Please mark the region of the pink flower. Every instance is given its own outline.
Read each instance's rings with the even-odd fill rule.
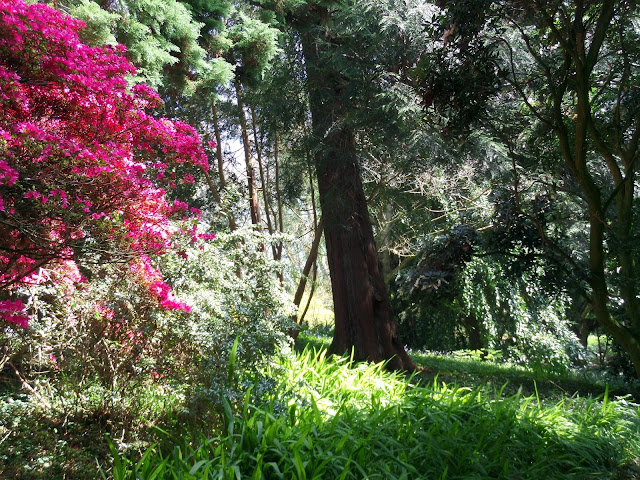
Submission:
[[[53,365],[55,370],[57,370],[59,369],[59,365],[58,365],[56,356],[52,353],[50,354],[49,355],[49,359]]]
[[[10,186],[14,185],[17,181],[19,177],[18,172],[14,169],[10,167],[6,160],[0,160],[0,185],[5,185]]]
[[[28,327],[28,322],[30,318],[26,315],[24,315],[25,305],[19,300],[5,300],[0,302],[0,319],[2,319],[15,324],[24,329]]]
[[[186,184],[194,184],[195,182],[194,178],[192,174],[187,174],[183,175],[183,183]]]
[[[185,202],[169,202],[165,189],[195,182],[190,170],[209,168],[206,152],[195,129],[187,124],[153,116],[152,110],[162,104],[159,95],[146,85],[127,86],[126,76],[136,71],[123,55],[124,47],[90,47],[80,41],[79,33],[85,24],[41,3],[27,5],[23,0],[0,1],[0,108],[3,114],[0,118],[0,212],[11,217],[10,227],[0,228],[0,251],[7,261],[0,261],[0,289],[36,282],[51,281],[61,283],[71,292],[80,277],[76,266],[64,263],[76,253],[70,248],[82,244],[77,239],[87,239],[87,244],[106,245],[105,251],[119,250],[123,254],[138,258],[136,271],[132,271],[161,307],[188,311],[189,307],[174,297],[159,272],[151,267],[146,253],[162,255],[174,246],[176,235],[198,220],[201,212],[189,209]],[[0,307],[0,318],[24,327],[29,323],[22,304],[4,303]],[[25,251],[33,252],[28,257],[47,260],[38,271],[19,254]],[[184,226],[173,223],[175,214],[184,217]],[[38,242],[34,241],[33,232],[37,232]]]

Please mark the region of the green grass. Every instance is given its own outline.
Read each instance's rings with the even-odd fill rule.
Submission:
[[[327,327],[305,328],[303,327],[296,342],[296,350],[301,351],[307,346],[313,348],[319,349],[328,348],[331,343],[332,329]]]
[[[410,354],[415,363],[420,367],[419,378],[430,383],[436,378],[446,383],[464,385],[468,387],[474,387],[489,383],[504,386],[505,393],[514,394],[519,391],[527,395],[533,395],[536,391],[546,397],[559,398],[576,395],[598,397],[608,391],[610,395],[620,397],[630,395],[635,401],[640,403],[640,381],[605,376],[597,371],[576,370],[557,372],[543,371],[493,360],[494,356],[471,351],[460,351],[451,353],[411,352]],[[303,331],[300,335],[297,344],[299,352],[306,347],[319,349],[328,348],[331,342],[330,331],[322,328],[314,328]]]
[[[225,432],[196,442],[173,441],[179,446],[150,448],[138,461],[129,460],[114,451],[116,461],[112,473],[114,479],[372,479],[623,479],[640,478],[640,424],[638,406],[624,399],[613,400],[606,394],[599,399],[576,396],[550,400],[539,394],[506,394],[500,383],[466,387],[397,374],[385,371],[383,365],[355,364],[344,358],[327,357],[325,353],[308,347],[295,357],[284,359],[270,375],[278,380],[278,385],[261,405],[227,403],[224,415]]]
[[[560,372],[546,372],[515,365],[485,361],[457,356],[455,353],[447,355],[428,353],[414,353],[411,358],[423,368],[419,376],[429,382],[436,377],[442,381],[467,385],[480,385],[484,383],[506,384],[505,392],[512,394],[520,391],[526,394],[534,394],[536,390],[546,397],[558,398],[575,395],[596,397],[603,395],[607,390],[610,395],[619,397],[630,396],[636,401],[640,401],[640,387],[636,381],[626,382],[622,379],[598,375],[593,372],[580,371]]]

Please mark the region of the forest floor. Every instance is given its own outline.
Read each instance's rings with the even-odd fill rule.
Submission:
[[[410,379],[416,390],[433,393],[446,391],[444,404],[452,403],[444,409],[455,410],[457,392],[469,393],[461,402],[466,405],[476,402],[480,409],[493,411],[495,418],[469,421],[474,437],[485,429],[487,435],[497,435],[496,442],[502,433],[495,423],[499,417],[511,418],[513,408],[524,413],[520,419],[532,423],[527,428],[546,430],[555,440],[545,440],[543,450],[548,460],[530,459],[530,463],[541,462],[527,473],[502,458],[492,458],[490,452],[483,459],[486,465],[466,466],[454,471],[441,470],[441,476],[419,478],[521,478],[640,479],[640,382],[609,375],[598,369],[593,358],[591,366],[557,372],[532,369],[497,361],[486,351],[463,351],[443,353],[408,351],[418,366],[418,370]],[[615,443],[615,431],[621,434],[618,440],[626,452],[606,470],[603,457],[599,458],[591,455],[604,445],[589,444],[593,438],[580,437],[587,432],[597,437],[611,435],[607,440]],[[331,343],[328,330],[318,329],[301,335],[296,348],[299,352],[326,350]],[[563,455],[552,446],[554,441],[565,436],[576,441],[569,448],[575,461],[569,460],[562,470],[547,469]],[[503,444],[503,449],[519,448],[517,429],[506,434],[511,439]],[[474,446],[461,447],[457,454],[474,458]],[[540,447],[535,439],[529,438],[533,441],[524,448],[526,455]],[[466,425],[467,419],[461,420],[454,414],[445,424],[452,420]],[[533,404],[539,415],[529,416],[529,409]],[[499,473],[494,467],[502,462],[504,470]],[[617,413],[610,417],[608,409],[611,405]],[[586,458],[593,464],[582,470]],[[440,432],[448,430],[441,426]],[[578,426],[572,433],[570,428]],[[540,434],[532,432],[534,438]]]

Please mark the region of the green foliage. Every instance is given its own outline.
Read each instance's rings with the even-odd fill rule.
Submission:
[[[527,478],[574,479],[585,478],[620,478],[639,471],[633,460],[639,455],[640,423],[636,406],[623,400],[613,401],[607,396],[600,400],[576,398],[548,404],[536,396],[503,396],[500,390],[488,386],[472,389],[436,383],[417,387],[401,375],[384,372],[384,365],[354,364],[345,359],[327,359],[324,352],[318,353],[307,350],[297,358],[283,361],[280,385],[267,401],[257,406],[249,404],[247,395],[241,410],[235,416],[230,406],[224,410],[224,433],[191,445],[178,445],[165,451],[154,446],[137,462],[117,455],[117,479],[149,478],[134,472],[155,472],[157,479],[254,478],[354,478],[489,478],[496,479]]]
[[[567,298],[561,294],[552,295],[545,293],[544,288],[535,274],[523,274],[518,281],[504,271],[504,267],[496,262],[488,262],[481,258],[477,258],[468,265],[463,278],[464,315],[479,319],[482,323],[486,338],[490,347],[503,350],[504,358],[519,364],[552,371],[566,371],[575,363],[580,363],[584,357],[584,351],[566,319]]]
[[[192,313],[182,326],[188,331],[190,347],[193,354],[189,360],[191,368],[194,408],[200,408],[198,401],[212,402],[220,406],[223,398],[232,399],[242,396],[246,385],[228,381],[228,367],[233,357],[234,369],[239,372],[256,374],[260,368],[269,362],[277,352],[286,352],[290,347],[290,338],[287,333],[293,324],[291,319],[295,312],[291,299],[275,275],[282,267],[281,263],[268,260],[261,247],[270,241],[270,237],[261,235],[250,229],[241,229],[231,233],[222,233],[213,241],[200,248],[186,249],[187,259],[179,255],[172,255],[162,267],[178,292],[184,292],[181,296],[192,308]]]
[[[506,67],[498,62],[500,42],[499,37],[484,37],[477,34],[483,28],[486,17],[484,10],[488,9],[488,3],[483,0],[477,1],[453,2],[444,0],[437,5],[448,10],[438,10],[425,25],[425,32],[432,40],[435,46],[423,56],[412,70],[411,75],[422,97],[424,106],[429,112],[429,122],[442,133],[447,136],[464,137],[470,134],[475,123],[481,120],[493,97],[502,85]]]
[[[33,395],[6,393],[0,395],[0,452],[0,477],[27,480],[40,480],[58,478],[81,479],[96,478],[96,459],[109,459],[109,451],[104,440],[105,431],[112,432],[121,451],[148,445],[149,434],[142,428],[150,421],[162,424],[170,423],[169,417],[176,416],[183,401],[179,386],[146,385],[142,388],[132,388],[123,396],[98,384],[86,382],[79,386],[70,381],[61,381],[54,385],[41,378],[32,385],[39,390],[40,399]],[[109,410],[104,407],[113,401]],[[43,398],[51,404],[43,404]]]
[[[546,249],[555,256],[571,280],[573,300],[584,298],[592,303],[597,322],[622,344],[633,361],[637,376],[640,369],[638,286],[635,268],[639,259],[636,176],[637,138],[640,131],[639,103],[633,80],[639,78],[637,38],[638,3],[629,1],[580,3],[495,1],[473,0],[458,2],[445,0],[439,3],[444,10],[440,27],[432,32],[432,39],[444,39],[442,52],[425,56],[426,67],[434,64],[442,68],[439,75],[428,69],[415,72],[426,96],[433,78],[446,86],[443,90],[434,89],[435,99],[425,98],[425,107],[457,134],[479,130],[501,144],[512,169],[511,196],[517,209],[535,223]],[[549,212],[548,205],[564,205]],[[583,331],[594,327],[583,321]],[[461,125],[446,124],[452,118]],[[446,91],[452,85],[453,95]]]
[[[69,14],[84,21],[87,25],[80,33],[80,38],[85,44],[98,46],[107,45],[114,46],[117,42],[113,32],[117,22],[120,17],[117,13],[109,12],[103,9],[96,3],[90,0],[81,0],[77,2],[69,5]]]
[[[414,208],[407,226],[423,225],[420,237],[395,227],[388,241],[397,242],[412,256],[399,264],[390,286],[395,312],[399,315],[400,333],[411,348],[444,351],[485,348],[500,350],[504,360],[552,371],[565,371],[573,364],[582,364],[585,352],[575,334],[579,327],[571,311],[573,304],[578,310],[582,284],[579,279],[566,277],[566,263],[541,235],[541,227],[562,216],[563,203],[557,203],[539,192],[535,184],[519,179],[521,188],[529,193],[515,199],[508,187],[497,187],[486,180],[488,174],[498,181],[508,181],[511,173],[497,167],[491,168],[483,162],[469,160],[458,170],[432,168],[424,173],[423,193],[410,201],[415,205],[426,204],[430,207]],[[503,153],[494,142],[478,135],[459,151],[462,156],[483,155],[497,163],[503,161]],[[567,233],[559,219],[555,225],[557,238]],[[576,243],[566,239],[567,245]]]
[[[201,31],[205,48],[211,51],[211,41],[216,42],[215,35],[209,35],[213,32],[219,32],[224,29],[224,21],[230,14],[232,7],[232,3],[225,0],[182,0],[181,3],[185,4],[192,13],[194,17],[204,24]]]
[[[268,68],[270,62],[278,50],[278,39],[280,31],[260,19],[254,18],[238,10],[232,17],[231,25],[225,33],[231,44],[230,55],[231,63],[237,65],[236,73],[243,83],[250,85],[254,85],[261,80],[263,75]]]
[[[567,371],[573,363],[582,361],[584,352],[565,317],[569,299],[560,292],[551,293],[544,272],[546,265],[540,261],[532,261],[522,243],[505,250],[506,259],[483,254],[486,250],[478,233],[465,226],[458,226],[424,246],[416,261],[401,271],[392,285],[395,308],[399,315],[400,333],[412,348],[445,351],[467,348],[477,349],[488,348],[500,350],[502,358],[519,364],[550,371]],[[496,248],[495,236],[489,235],[491,248]]]
[[[114,264],[85,271],[93,280],[75,287],[68,283],[57,283],[55,279],[21,291],[33,319],[29,329],[19,332],[6,328],[0,332],[0,359],[4,368],[0,372],[0,431],[11,447],[4,449],[0,467],[10,478],[38,479],[49,478],[92,478],[95,472],[95,458],[104,458],[108,453],[104,446],[104,433],[112,432],[122,445],[147,441],[149,421],[170,425],[185,402],[185,385],[175,380],[184,378],[188,365],[189,338],[178,328],[185,319],[179,314],[163,312],[131,277],[126,266]],[[11,409],[21,405],[25,414],[12,418]],[[26,388],[27,395],[17,395],[21,388]]]
[[[193,79],[195,73],[211,77],[219,68],[212,68],[205,60],[205,51],[199,44],[200,30],[203,25],[193,20],[191,13],[184,4],[176,0],[143,0],[108,2],[104,8],[91,0],[63,0],[62,4],[73,15],[87,23],[87,28],[83,34],[83,40],[92,45],[114,44],[116,41],[127,46],[127,57],[139,69],[132,80],[136,82],[142,82],[161,90],[175,89],[188,94],[192,93],[195,87]]]
[[[268,379],[260,379],[259,371],[280,352],[287,352],[290,342],[287,332],[291,325],[292,305],[273,273],[282,266],[266,259],[259,244],[269,240],[248,231],[238,231],[201,246],[189,246],[179,255],[175,252],[166,255],[163,266],[176,294],[192,306],[191,314],[159,310],[127,274],[127,268],[119,265],[103,266],[86,271],[93,280],[75,291],[68,285],[47,283],[22,291],[34,321],[27,332],[5,328],[0,334],[0,434],[11,445],[0,460],[0,472],[11,472],[26,478],[89,478],[86,472],[95,467],[94,458],[105,459],[107,452],[102,435],[109,433],[118,450],[124,452],[150,443],[156,435],[150,427],[157,425],[173,431],[198,425],[217,425],[217,413],[223,409],[223,398],[237,403],[258,378],[262,389],[269,388]],[[22,380],[30,386],[29,395],[16,397]],[[21,407],[26,414],[14,415]]]

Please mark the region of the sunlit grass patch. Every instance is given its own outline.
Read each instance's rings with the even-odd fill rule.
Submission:
[[[234,410],[230,404],[226,405],[224,417],[225,431],[194,445],[184,444],[165,450],[157,447],[140,458],[138,466],[118,457],[113,474],[116,479],[150,478],[143,475],[135,476],[135,470],[158,473],[155,478],[335,479],[460,479],[464,478],[509,479],[519,478],[536,479],[630,478],[640,473],[634,462],[640,455],[640,424],[637,405],[624,400],[567,398],[552,403],[538,396],[506,395],[502,389],[488,385],[472,387],[445,384],[437,379],[426,385],[415,383],[416,378],[386,371],[382,364],[356,364],[345,358],[327,357],[324,351],[306,349],[297,356],[284,359],[276,372],[280,383],[260,405],[252,405],[246,400]]]
[[[326,349],[330,346],[332,339],[332,330],[325,328],[303,328],[300,333],[296,343],[298,350],[302,350],[306,347],[318,349]]]
[[[512,394],[520,390],[527,395],[534,394],[536,390],[545,395],[556,398],[575,395],[596,397],[603,395],[608,390],[610,394],[617,396],[631,395],[640,402],[640,393],[635,382],[627,383],[611,377],[595,375],[591,372],[583,370],[564,372],[553,372],[530,369],[523,366],[484,359],[480,359],[473,355],[466,355],[462,352],[439,353],[435,352],[412,352],[411,356],[417,364],[423,368],[420,377],[430,381],[436,376],[441,380],[451,383],[455,382],[467,385],[480,385],[484,383],[491,383],[501,385],[508,384],[505,391]]]

